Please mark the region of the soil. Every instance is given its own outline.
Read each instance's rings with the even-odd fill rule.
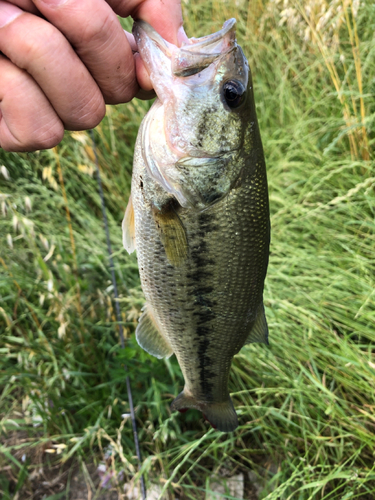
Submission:
[[[4,448],[15,447],[12,456],[19,462],[24,464],[27,471],[23,479],[18,466],[12,466],[9,459],[0,453],[0,498],[16,500],[44,500],[54,495],[54,500],[104,500],[119,500],[119,495],[115,489],[105,489],[100,487],[101,478],[95,465],[84,465],[83,470],[76,461],[68,461],[62,465],[55,454],[50,455],[46,450],[53,449],[51,441],[32,446],[26,432],[15,431],[9,434],[3,442]]]
[[[104,472],[99,471],[98,464],[91,463],[87,464],[71,460],[62,464],[55,444],[49,441],[42,443],[43,436],[34,436],[34,441],[39,440],[37,444],[33,444],[26,432],[22,431],[15,431],[8,434],[5,440],[1,443],[5,449],[12,449],[12,456],[20,463],[25,465],[25,474],[21,475],[19,467],[11,463],[10,457],[0,453],[0,499],[5,500],[53,500],[79,500],[135,500],[138,496],[137,487],[133,490],[130,485],[124,485],[122,480],[121,489],[112,486],[107,469],[111,469],[103,464]],[[247,500],[258,500],[262,489],[262,479],[257,477],[253,472],[242,468],[234,469],[232,463],[223,465],[219,473],[219,477],[230,479],[234,474],[241,474],[243,478],[243,498]],[[158,498],[161,491],[160,485],[152,485],[148,492],[148,499],[152,500]],[[185,499],[183,492],[179,500]],[[55,453],[47,452],[56,449]],[[106,482],[106,488],[101,487]]]

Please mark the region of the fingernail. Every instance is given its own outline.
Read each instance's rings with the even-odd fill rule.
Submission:
[[[11,22],[16,18],[23,13],[23,11],[14,5],[3,1],[0,1],[0,28],[4,27],[5,26]]]
[[[133,52],[137,52],[137,46],[133,35],[125,30],[124,31],[124,32],[127,38],[129,44]]]

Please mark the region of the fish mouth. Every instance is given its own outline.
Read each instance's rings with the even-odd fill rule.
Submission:
[[[144,21],[140,20],[135,21],[133,28],[133,34],[138,44],[142,37],[146,37],[154,43],[171,62],[171,68],[173,76],[182,77],[187,77],[195,74],[206,68],[216,60],[225,55],[236,47],[236,20],[233,18],[226,21],[221,30],[210,35],[199,38],[191,38],[180,47],[168,42],[161,37],[151,25]]]
[[[210,52],[216,47],[217,43],[227,38],[227,35],[231,35],[229,39],[233,42],[235,39],[235,33],[236,19],[232,18],[224,22],[222,29],[215,33],[203,37],[197,38],[192,38],[188,40],[192,45],[184,44],[181,48],[184,50],[188,50],[196,52],[202,52],[201,48],[202,49],[209,50]]]
[[[170,43],[163,39],[163,37],[148,23],[142,20],[135,20],[133,25],[132,32],[137,42],[142,36],[142,30],[145,35],[149,38],[161,49],[163,53],[169,57],[171,56],[170,47],[174,45]]]

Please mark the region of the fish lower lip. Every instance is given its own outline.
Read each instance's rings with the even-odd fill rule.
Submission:
[[[133,27],[133,35],[135,35],[139,29],[143,30],[150,39],[157,44],[164,54],[170,57],[171,55],[171,51],[170,47],[171,45],[166,42],[162,37],[151,25],[146,22],[142,20],[135,20]]]
[[[224,151],[216,153],[211,155],[205,152],[202,153],[198,152],[189,152],[188,156],[193,158],[212,159],[217,159],[221,158],[226,155],[229,155],[234,152],[234,150],[230,150],[228,151]]]

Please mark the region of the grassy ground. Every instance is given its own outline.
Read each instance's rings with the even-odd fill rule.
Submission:
[[[146,481],[157,481],[177,498],[202,499],[209,476],[224,466],[232,472],[253,470],[265,487],[259,497],[269,500],[375,499],[374,437],[375,423],[375,357],[372,346],[375,339],[375,176],[374,172],[375,12],[373,1],[327,0],[206,1],[182,2],[188,36],[200,36],[216,30],[227,17],[238,18],[238,38],[252,66],[258,113],[268,167],[272,228],[270,265],[265,287],[265,304],[270,330],[270,346],[256,345],[245,347],[235,359],[229,384],[241,424],[236,433],[225,435],[208,428],[197,411],[182,416],[170,413],[169,404],[184,383],[175,359],[159,361],[140,350],[132,336],[143,302],[135,258],[122,249],[120,224],[129,194],[133,145],[140,122],[150,104],[137,101],[110,109],[95,133],[109,219],[122,314],[128,342],[125,351],[121,351],[114,313],[114,301],[90,139],[87,133],[67,133],[62,144],[55,150],[19,155],[0,152],[0,165],[6,166],[10,179],[0,173],[0,392],[0,491],[3,498],[32,498],[33,484],[41,481],[40,466],[61,470],[73,463],[103,463],[114,487],[138,478],[125,381],[124,363],[132,381]]]

